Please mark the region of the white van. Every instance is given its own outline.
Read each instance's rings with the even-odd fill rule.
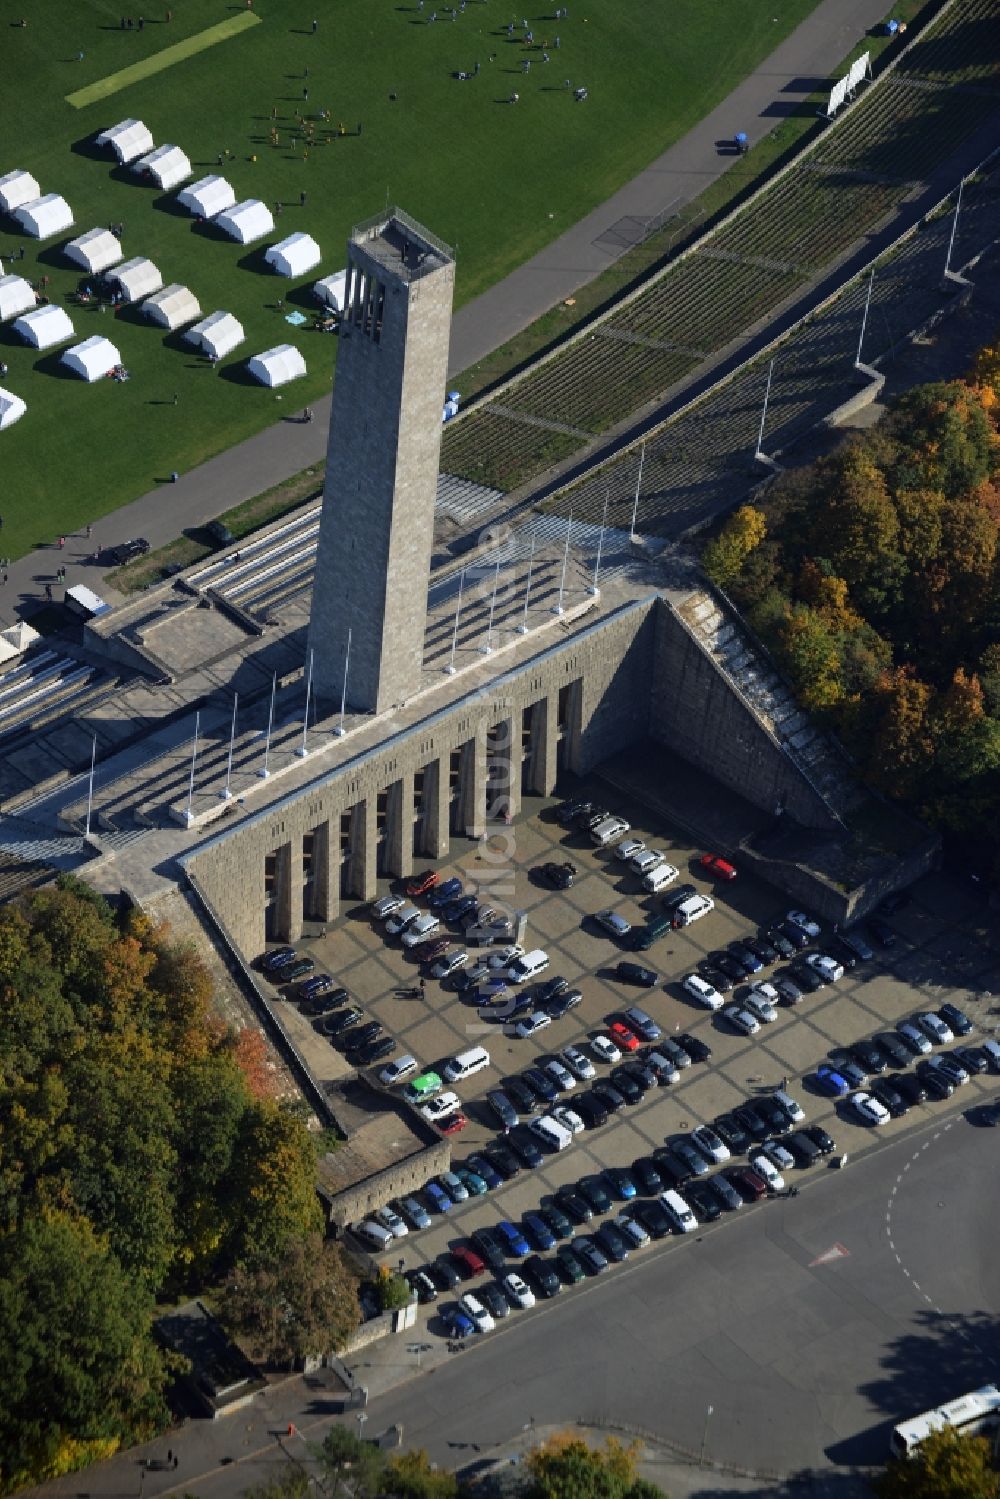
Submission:
[[[672,912],[672,922],[675,927],[684,927],[701,918],[714,909],[714,900],[708,896],[697,894],[689,897],[678,905]]]
[[[416,1059],[410,1055],[405,1055],[388,1063],[379,1073],[379,1081],[386,1086],[392,1086],[399,1083],[414,1073],[418,1069]]]
[[[511,982],[518,984],[531,981],[538,977],[549,965],[549,957],[547,953],[539,948],[528,952],[514,962],[508,970],[508,975]]]
[[[714,1012],[721,1009],[724,1003],[723,997],[715,987],[701,975],[693,972],[684,978],[681,987],[698,1002]]]
[[[464,1080],[489,1066],[491,1061],[489,1052],[484,1047],[474,1047],[450,1059],[442,1071],[447,1082],[454,1083]]]
[[[679,876],[677,868],[666,862],[661,862],[642,876],[642,887],[645,891],[655,894],[663,890]]]
[[[572,1143],[573,1136],[570,1130],[550,1115],[545,1115],[528,1121],[528,1128],[549,1148],[556,1151],[561,1151]]]
[[[660,1202],[669,1218],[675,1231],[679,1233],[687,1233],[695,1231],[697,1227],[697,1223],[694,1213],[684,1198],[675,1190],[671,1189],[661,1194]]]
[[[598,847],[605,847],[618,840],[630,831],[630,825],[623,818],[613,815],[605,818],[590,830],[590,834],[593,841]]]
[[[373,1220],[366,1220],[355,1226],[354,1234],[370,1246],[380,1250],[385,1250],[393,1244],[394,1236],[387,1228]]]

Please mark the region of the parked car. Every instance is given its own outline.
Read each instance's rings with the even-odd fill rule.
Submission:
[[[894,929],[886,922],[877,916],[873,916],[868,919],[868,930],[881,946],[890,948],[895,945],[897,938]]]
[[[754,1014],[739,1004],[732,1004],[722,1009],[722,1015],[734,1029],[747,1036],[756,1035],[760,1029],[760,1023]]]
[[[704,1041],[685,1032],[677,1033],[671,1038],[675,1046],[679,1048],[690,1057],[692,1063],[708,1062],[712,1055],[712,1047]]]
[[[879,1127],[889,1122],[890,1116],[888,1109],[870,1092],[860,1091],[852,1095],[851,1100],[852,1107],[862,1122]]]
[[[552,888],[561,890],[569,888],[573,885],[577,873],[576,866],[567,861],[562,863],[550,862],[542,866],[542,876]]]
[[[815,1073],[815,1080],[818,1087],[825,1093],[836,1098],[846,1097],[852,1086],[844,1074],[831,1064],[823,1063],[818,1066]]]
[[[595,913],[594,920],[612,936],[617,939],[624,939],[632,929],[631,923],[618,913],[610,909],[605,909]]]
[[[948,1024],[934,1011],[920,1013],[915,1016],[915,1023],[920,1027],[933,1043],[941,1045],[951,1043],[954,1039],[954,1034]]]
[[[442,881],[440,875],[437,871],[428,870],[412,877],[406,882],[404,888],[407,895],[411,897],[418,897],[428,892]]]
[[[590,1046],[598,1060],[607,1064],[614,1064],[621,1060],[621,1052],[615,1041],[608,1035],[600,1034],[590,1039]]]
[[[972,1022],[966,1014],[956,1006],[950,1003],[944,1003],[937,1012],[939,1017],[955,1036],[964,1037],[970,1034],[974,1028]]]
[[[737,869],[732,863],[716,854],[706,853],[700,857],[699,864],[705,872],[715,878],[729,882],[737,878]]]
[[[791,923],[807,933],[811,939],[817,939],[821,934],[821,927],[817,922],[802,911],[793,909],[787,912],[785,920]]]
[[[534,1294],[521,1275],[515,1272],[511,1272],[502,1279],[501,1285],[512,1306],[518,1309],[528,1309],[535,1305],[535,1298]]]
[[[572,1046],[564,1047],[560,1054],[567,1067],[578,1079],[586,1081],[593,1079],[596,1075],[596,1071],[592,1063],[579,1048]]]
[[[523,1268],[525,1278],[539,1294],[547,1298],[558,1295],[562,1288],[562,1283],[554,1264],[543,1259],[540,1255],[534,1254],[524,1261]]]
[[[619,1021],[614,1021],[609,1026],[609,1034],[615,1045],[625,1052],[633,1052],[638,1049],[639,1043],[637,1036],[630,1027]]]
[[[835,983],[844,977],[844,966],[825,953],[810,953],[805,957],[804,962],[820,975],[825,983]]]
[[[624,960],[619,962],[616,967],[616,975],[621,982],[633,983],[648,988],[655,987],[659,980],[658,973],[638,963]]]

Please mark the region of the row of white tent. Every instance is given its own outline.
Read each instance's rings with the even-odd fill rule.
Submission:
[[[29,173],[21,169],[16,169],[0,177],[0,208],[16,220],[25,233],[37,239],[45,239],[70,227],[74,221],[73,211],[64,198],[55,193],[42,194],[39,182]]]

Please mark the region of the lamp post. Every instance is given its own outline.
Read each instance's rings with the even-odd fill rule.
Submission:
[[[264,761],[262,768],[258,772],[259,777],[266,780],[270,774],[268,766],[270,743],[272,730],[276,687],[276,671],[272,676],[272,688],[271,692],[268,722],[265,742]]]
[[[706,1408],[699,1462],[699,1467],[704,1465],[709,1423],[711,1417],[713,1413],[714,1408],[710,1403]]]

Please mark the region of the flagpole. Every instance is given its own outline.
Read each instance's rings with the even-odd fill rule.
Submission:
[[[345,730],[344,722],[346,707],[346,698],[352,635],[352,631],[350,627],[348,631],[346,650],[339,723],[335,732],[338,737],[343,737]]]
[[[238,694],[234,692],[234,697],[229,748],[227,763],[226,783],[221,793],[222,798],[226,800],[231,799],[231,775],[233,759],[235,732],[237,717]]]
[[[270,743],[272,730],[276,685],[276,671],[272,677],[272,689],[270,699],[270,704],[264,756],[264,764],[258,775],[263,779],[267,779],[270,774],[268,763]]]
[[[193,820],[193,799],[195,772],[200,726],[200,712],[196,712],[196,718],[192,750],[192,754],[189,778],[189,786],[188,803],[186,813],[186,822],[189,827]]]
[[[311,648],[309,655],[309,660],[307,678],[307,686],[303,728],[302,744],[296,753],[300,758],[305,758],[308,754],[307,738],[308,734],[308,721],[311,698],[311,688],[314,652]]]
[[[84,838],[89,838],[90,834],[93,799],[94,778],[96,755],[96,733],[92,740],[92,751],[89,775],[87,812]]]

